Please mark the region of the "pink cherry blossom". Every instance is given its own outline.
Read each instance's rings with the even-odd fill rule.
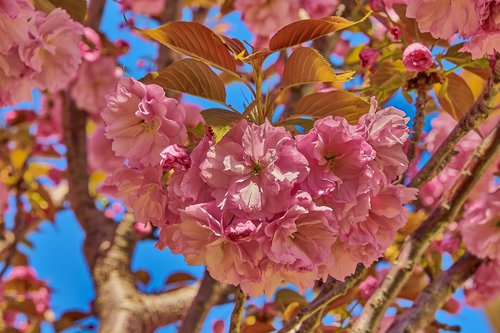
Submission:
[[[172,168],[179,169],[185,171],[189,169],[191,165],[191,161],[188,150],[184,147],[181,147],[176,144],[166,147],[160,154],[162,159],[160,163],[163,168],[168,170]]]
[[[182,104],[186,112],[185,123],[186,127],[190,128],[194,128],[200,124],[201,123],[206,123],[201,115],[202,108],[198,105],[196,104],[183,102]]]
[[[250,283],[260,281],[259,263],[265,256],[261,246],[255,237],[259,228],[256,222],[246,218],[238,217],[227,211],[222,211],[217,206],[216,201],[189,206],[180,211],[182,222],[162,227],[162,235],[173,253],[183,253],[187,262],[192,265],[206,264],[211,276],[219,281],[235,285],[240,285],[246,293],[253,293],[245,287],[244,282]]]
[[[143,15],[154,16],[161,15],[165,8],[165,4],[166,0],[121,0],[121,3],[123,10],[131,10]]]
[[[403,56],[403,64],[405,65],[406,69],[410,71],[421,72],[425,71],[431,67],[433,63],[432,55],[430,50],[424,45],[420,43],[413,43],[408,46],[404,51]]]
[[[85,61],[80,67],[78,74],[70,90],[70,94],[78,108],[95,115],[106,106],[106,101],[105,96],[114,90],[123,71],[116,65],[115,59],[111,57],[101,57],[93,62]]]
[[[23,44],[28,38],[28,33],[31,24],[30,20],[34,13],[34,8],[31,2],[26,0],[0,0],[0,53],[6,53],[13,47]]]
[[[131,166],[152,166],[159,165],[161,158],[160,153],[167,146],[173,144],[182,145],[187,138],[187,131],[184,123],[185,111],[176,99],[167,98],[163,89],[157,85],[145,85],[138,81],[131,78],[121,78],[115,92],[107,96],[107,106],[101,114],[106,126],[106,136],[113,141],[112,148],[116,155],[126,158]]]
[[[229,131],[220,142],[213,146],[207,154],[207,158],[201,165],[201,174],[203,179],[213,190],[212,194],[220,205],[228,203],[255,217],[270,216],[283,210],[291,195],[291,189],[306,177],[308,170],[307,161],[303,155],[297,150],[295,142],[288,131],[281,127],[273,127],[267,120],[263,125],[258,125],[242,120]]]
[[[50,306],[50,291],[46,283],[38,278],[36,271],[32,267],[26,266],[15,266],[5,279],[4,283],[4,287],[8,296],[12,293],[20,295],[33,301],[37,314],[43,314]],[[14,286],[20,282],[24,282],[25,286],[22,290],[19,290]]]
[[[94,30],[88,27],[84,27],[83,34],[87,41],[80,41],[79,44],[80,51],[84,60],[90,62],[96,61],[100,57],[102,49],[102,43],[99,34]]]
[[[482,31],[478,33],[467,43],[459,50],[462,52],[467,52],[471,53],[473,59],[477,59],[481,58],[486,55],[494,56],[496,52],[500,52],[500,28],[496,31],[486,32]]]
[[[466,302],[470,305],[476,307],[482,307],[495,300],[500,296],[500,259],[495,260],[484,263],[478,268],[473,279],[472,286],[465,289]]]
[[[237,10],[241,13],[243,21],[256,36],[261,36],[267,38],[276,32],[280,28],[298,19],[298,11],[300,7],[300,0],[236,0],[234,4],[236,10]]]
[[[420,32],[429,32],[436,38],[447,39],[451,37],[457,32],[464,38],[468,38],[472,36],[479,27],[479,22],[475,14],[474,2],[469,0],[414,0],[409,1],[406,13],[407,17],[416,18]]]
[[[364,67],[370,67],[374,65],[380,55],[380,51],[376,49],[368,47],[362,50],[359,54],[359,55],[361,62],[361,66]]]
[[[150,222],[154,225],[161,225],[165,223],[166,217],[167,194],[162,181],[163,172],[161,167],[150,167],[139,169],[135,169],[123,167],[106,179],[102,192],[121,199],[129,211],[133,213],[138,223],[145,223]]]
[[[18,50],[17,48],[13,48],[6,53],[0,53],[0,106],[6,106],[13,105],[22,101],[31,100],[32,95],[32,91],[35,86],[35,82],[31,78],[32,70],[23,63],[19,57]]]
[[[375,150],[376,154],[375,161],[386,177],[389,182],[402,175],[408,166],[408,160],[403,148],[404,144],[408,141],[410,131],[407,125],[410,117],[406,117],[404,112],[393,107],[390,107],[377,111],[378,105],[374,98],[372,98],[370,111],[358,120],[357,130]]]
[[[38,140],[42,142],[61,141],[63,137],[63,98],[58,94],[44,94],[42,98],[42,105],[37,128],[36,131],[36,136]]]
[[[123,165],[124,159],[121,157],[115,155],[112,150],[112,141],[105,136],[105,129],[103,124],[99,124],[95,130],[88,139],[87,143],[87,157],[90,170],[94,171],[99,170],[104,171],[111,174]]]
[[[66,87],[71,80],[73,79],[82,60],[79,45],[83,31],[82,25],[73,21],[63,9],[57,8],[47,15],[38,11],[33,19],[34,25],[30,32],[30,37],[28,41],[20,46],[19,52],[23,62],[34,71],[33,80],[43,89],[47,89],[51,92],[55,92]]]
[[[177,223],[179,220],[179,210],[191,205],[199,203],[208,202],[213,200],[208,185],[202,179],[200,173],[200,165],[205,159],[211,144],[210,140],[206,135],[201,142],[195,147],[190,156],[191,164],[188,170],[182,170],[182,168],[177,168],[169,180],[167,188],[168,198],[168,212],[167,219],[169,223]],[[160,242],[158,245],[161,249],[168,244],[163,243],[160,237]]]
[[[360,194],[365,193],[369,190],[368,179],[372,177],[374,172],[369,166],[370,161],[374,160],[376,154],[374,150],[361,135],[357,134],[352,126],[350,126],[344,118],[330,116],[317,121],[312,129],[307,134],[298,136],[296,140],[299,151],[306,156],[311,171],[301,186],[305,190],[311,194],[314,198],[328,194],[342,187],[342,192],[347,193],[350,201]]]
[[[359,289],[359,293],[362,298],[366,300],[370,298],[379,286],[379,281],[374,277],[370,275],[360,284]]]
[[[324,17],[333,15],[334,11],[338,4],[338,0],[302,0],[302,7],[308,14],[310,18],[316,19],[320,19]]]
[[[459,224],[459,228],[467,248],[472,254],[481,258],[500,259],[500,187],[497,187],[489,192],[484,193],[476,199],[471,201],[465,205],[462,221]]]

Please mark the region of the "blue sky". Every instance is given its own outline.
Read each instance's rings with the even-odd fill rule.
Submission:
[[[82,254],[83,233],[71,211],[65,210],[57,214],[55,224],[44,222],[39,231],[31,234],[29,238],[35,249],[24,248],[24,252],[28,254],[31,264],[38,272],[40,277],[47,281],[53,288],[52,301],[53,308],[57,317],[69,310],[89,311],[94,295],[90,274]],[[141,241],[138,246],[132,261],[133,270],[144,269],[150,273],[152,281],[146,286],[147,291],[160,291],[165,280],[171,273],[183,271],[200,278],[203,274],[203,267],[189,267],[184,261],[182,256],[171,254],[169,250],[161,251],[155,248],[153,241]],[[136,64],[139,59],[155,59],[158,47],[118,28],[123,19],[116,2],[108,1],[101,28],[110,40],[125,39],[131,44],[131,52],[119,59],[129,75],[138,78],[146,74],[145,70],[136,68]],[[489,332],[486,319],[481,311],[464,307],[457,317],[440,313],[439,317],[443,322],[462,325],[464,333]],[[228,35],[251,41],[251,33],[239,22],[239,13],[232,13],[223,19],[231,25]],[[228,103],[241,110],[246,101],[242,94],[245,90],[242,85],[234,84],[228,88]],[[206,322],[203,332],[211,332],[210,328],[213,321],[219,318],[228,319],[233,308],[229,305],[219,307],[213,310]],[[415,109],[399,94],[388,103],[403,109],[411,117]],[[185,97],[186,100],[196,102],[205,107],[213,107],[214,104],[192,97]],[[143,18],[137,17],[136,24],[140,26],[153,26],[154,23]],[[157,330],[157,332],[175,332],[175,327],[171,326]],[[4,116],[7,109],[0,109],[0,124],[4,125]],[[83,331],[81,327],[65,331],[68,332],[93,332],[94,330]],[[42,332],[48,333],[54,332],[49,325],[45,325]],[[38,105],[38,99],[36,95],[33,103],[26,103],[22,106]],[[189,13],[185,11],[184,18],[189,20]],[[95,322],[90,319],[87,323]]]

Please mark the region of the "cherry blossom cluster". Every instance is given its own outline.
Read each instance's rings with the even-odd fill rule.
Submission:
[[[353,272],[358,263],[369,265],[380,257],[393,240],[396,232],[405,223],[408,211],[402,206],[413,199],[416,191],[395,183],[407,167],[408,161],[403,148],[409,133],[404,112],[391,107],[378,111],[374,99],[369,113],[361,117],[356,125],[351,125],[344,118],[330,116],[317,121],[309,132],[295,137],[283,127],[274,126],[267,120],[262,124],[252,123],[244,119],[235,124],[218,143],[209,130],[191,152],[183,145],[186,139],[185,110],[176,100],[165,97],[163,89],[155,85],[145,85],[132,79],[122,79],[115,93],[108,96],[108,105],[102,114],[106,136],[111,139],[114,153],[126,159],[128,164],[106,180],[105,190],[121,198],[140,223],[151,223],[160,228],[159,248],[169,247],[175,253],[184,253],[187,262],[193,265],[205,264],[213,278],[239,286],[250,295],[271,294],[283,282],[293,283],[301,289],[312,288],[315,280],[332,276],[340,280]]]
[[[32,89],[46,90],[50,92],[55,92],[65,88],[76,73],[81,62],[81,58],[79,44],[83,30],[81,24],[74,22],[64,10],[58,8],[48,14],[34,9],[31,1],[23,0],[0,0],[0,106],[12,105],[25,100],[30,100]]]
[[[500,157],[498,157],[487,170],[473,189],[465,206],[461,220],[449,225],[442,239],[434,242],[434,248],[440,252],[447,252],[453,255],[457,253],[460,245],[460,235],[468,252],[486,261],[478,270],[472,282],[466,290],[467,302],[474,306],[481,306],[496,298],[500,293],[500,239],[500,188],[495,177],[499,172],[500,164]],[[440,199],[447,190],[451,188],[460,175],[463,168],[485,136],[489,134],[499,121],[500,116],[493,114],[479,126],[477,132],[471,131],[461,139],[455,147],[456,152],[446,167],[436,176],[421,188],[419,193],[422,204],[427,207],[431,208],[438,204]],[[431,121],[431,129],[424,141],[426,149],[431,153],[435,152],[451,132],[457,123],[448,113],[441,113]]]
[[[408,6],[406,13],[407,17],[414,18],[418,21],[418,27],[421,32],[430,32],[434,38],[448,39],[457,33],[464,39],[472,38],[461,50],[471,53],[473,58],[477,59],[487,55],[494,55],[495,51],[500,52],[500,0],[462,0],[456,1],[428,0],[419,0],[413,1],[405,0]]]
[[[38,278],[36,271],[32,267],[26,266],[15,266],[4,280],[0,281],[0,304],[6,302],[31,303],[34,309],[33,317],[39,316],[42,317],[47,317],[50,306],[50,290],[46,283]],[[6,330],[11,329],[15,329],[20,332],[30,332],[34,329],[33,322],[37,322],[38,319],[29,317],[25,319],[19,313],[12,309],[3,312],[0,321],[0,328]]]

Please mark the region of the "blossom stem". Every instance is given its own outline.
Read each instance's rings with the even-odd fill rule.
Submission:
[[[474,186],[488,167],[496,157],[500,150],[500,123],[481,144],[470,159],[452,188],[444,195],[441,202],[430,214],[420,227],[412,233],[403,245],[397,260],[386,276],[377,290],[367,302],[360,317],[354,324],[352,332],[357,333],[369,333],[375,331],[384,315],[386,310],[411,276],[413,270],[434,236],[448,224],[455,220],[468,196]]]
[[[244,306],[247,299],[247,297],[239,287],[236,293],[236,299],[234,308],[231,316],[230,331],[232,333],[240,333],[241,331],[241,327],[242,317],[244,309]]]
[[[451,159],[455,145],[470,131],[474,129],[485,119],[486,119],[495,106],[496,97],[500,90],[500,55],[497,53],[497,60],[493,70],[493,74],[489,79],[485,90],[481,96],[471,109],[458,123],[450,134],[433,155],[429,161],[425,165],[410,182],[409,187],[419,188],[441,171]]]
[[[433,322],[435,313],[438,310],[452,297],[453,293],[475,273],[481,262],[481,260],[468,252],[459,258],[449,269],[439,274],[432,283],[425,288],[416,300],[411,308],[406,310],[405,312],[398,316],[387,332],[388,333],[404,333],[417,332],[421,329],[423,329]]]
[[[307,309],[300,311],[298,315],[278,332],[281,333],[300,332],[303,330],[299,330],[300,325],[318,312],[322,310],[335,300],[346,294],[349,290],[360,282],[363,278],[366,270],[360,263],[357,267],[355,273],[346,278],[344,282],[339,282],[330,284],[324,288],[322,290],[316,299],[313,300]]]

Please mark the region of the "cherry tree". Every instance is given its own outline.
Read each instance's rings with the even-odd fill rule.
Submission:
[[[166,325],[175,325],[179,332],[200,332],[210,310],[234,303],[232,316],[213,322],[213,332],[434,332],[461,329],[436,319],[437,310],[457,315],[461,305],[454,292],[463,288],[467,305],[497,311],[500,292],[500,190],[498,183],[500,136],[500,2],[496,0],[390,0],[358,1],[326,0],[118,0],[0,0],[0,106],[9,108],[0,131],[0,260],[0,327],[3,332],[40,332],[42,323],[50,323],[57,332],[80,325],[90,315],[98,318],[98,332],[151,332]],[[95,300],[89,313],[70,311],[55,318],[50,301],[53,286],[39,278],[22,249],[31,234],[65,208],[72,210],[85,234],[83,252],[94,282]],[[138,286],[150,280],[148,272],[131,270],[131,261],[138,242],[154,239],[158,251],[168,249],[191,265],[206,267],[200,282],[183,273],[171,277],[161,293],[147,293]],[[121,39],[112,41],[104,35],[102,18],[105,6],[119,6],[123,16],[119,30],[159,45],[158,55],[133,65],[149,72],[143,77],[131,77],[122,61],[131,47]],[[252,34],[251,41],[229,34],[225,16],[236,15]],[[240,85],[243,109],[229,103],[229,86]],[[41,107],[23,110],[12,106],[32,99],[33,91],[41,95]],[[209,101],[209,109],[186,101],[188,94]],[[394,107],[394,98],[405,100],[401,109]]]

